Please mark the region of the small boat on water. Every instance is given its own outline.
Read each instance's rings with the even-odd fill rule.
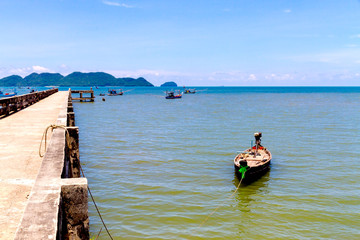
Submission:
[[[196,92],[196,90],[194,89],[186,89],[185,87],[184,92],[184,94],[195,94]]]
[[[123,92],[121,88],[119,91],[118,91],[114,89],[109,89],[108,92],[108,96],[112,96],[123,95]]]
[[[105,94],[104,93],[100,93],[99,96],[105,96]]]
[[[179,90],[174,91],[176,92],[172,91],[166,91],[166,97],[164,98],[169,99],[173,99],[182,98],[182,95]]]
[[[5,97],[10,97],[18,95],[17,94],[14,90],[14,92],[6,93],[5,93],[0,90],[0,98]]]
[[[248,149],[238,154],[234,159],[234,166],[236,172],[240,178],[247,182],[251,182],[257,179],[269,170],[272,157],[271,152],[261,145],[261,141],[262,133],[254,133],[255,141],[255,145]]]

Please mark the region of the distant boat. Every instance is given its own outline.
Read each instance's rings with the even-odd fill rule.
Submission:
[[[195,94],[196,92],[196,90],[194,89],[186,89],[184,86],[184,92],[182,93],[187,94]]]
[[[173,99],[182,98],[182,95],[178,89],[177,91],[173,92],[175,91],[166,91],[166,97],[164,98],[169,99]]]
[[[104,93],[100,93],[99,96],[105,96],[105,94]]]
[[[14,92],[7,93],[3,93],[5,92],[0,91],[0,97],[10,97],[18,95],[17,94],[14,90]]]
[[[270,151],[265,148],[261,145],[261,141],[262,133],[255,133],[255,145],[248,149],[238,154],[234,159],[234,165],[236,173],[240,178],[247,182],[251,182],[257,179],[263,175],[263,174],[269,170],[272,157]]]
[[[112,96],[123,95],[123,92],[121,88],[117,93],[117,90],[111,89],[109,89],[108,92],[108,96]]]

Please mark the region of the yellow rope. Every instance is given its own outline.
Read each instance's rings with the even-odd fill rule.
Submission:
[[[69,138],[69,134],[66,126],[62,125],[50,124],[45,130],[42,136],[41,142],[40,143],[39,152],[39,156],[42,157],[45,155],[47,147],[47,133],[50,128],[52,131],[57,128],[63,128],[65,130],[66,134],[66,139],[68,147],[70,148]],[[42,145],[44,138],[45,140],[45,153],[43,154],[41,154]]]

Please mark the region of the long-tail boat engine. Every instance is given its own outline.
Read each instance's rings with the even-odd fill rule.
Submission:
[[[256,147],[258,150],[259,146],[261,146],[261,141],[262,133],[261,132],[258,132],[254,133]]]

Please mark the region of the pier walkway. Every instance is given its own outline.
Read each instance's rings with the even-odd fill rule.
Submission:
[[[43,132],[51,124],[55,124],[59,115],[60,109],[67,107],[68,99],[68,92],[57,92],[33,105],[0,120],[0,130],[1,134],[0,141],[0,239],[14,239],[16,231],[20,223],[31,191],[33,187],[43,159],[39,157],[39,147]]]

